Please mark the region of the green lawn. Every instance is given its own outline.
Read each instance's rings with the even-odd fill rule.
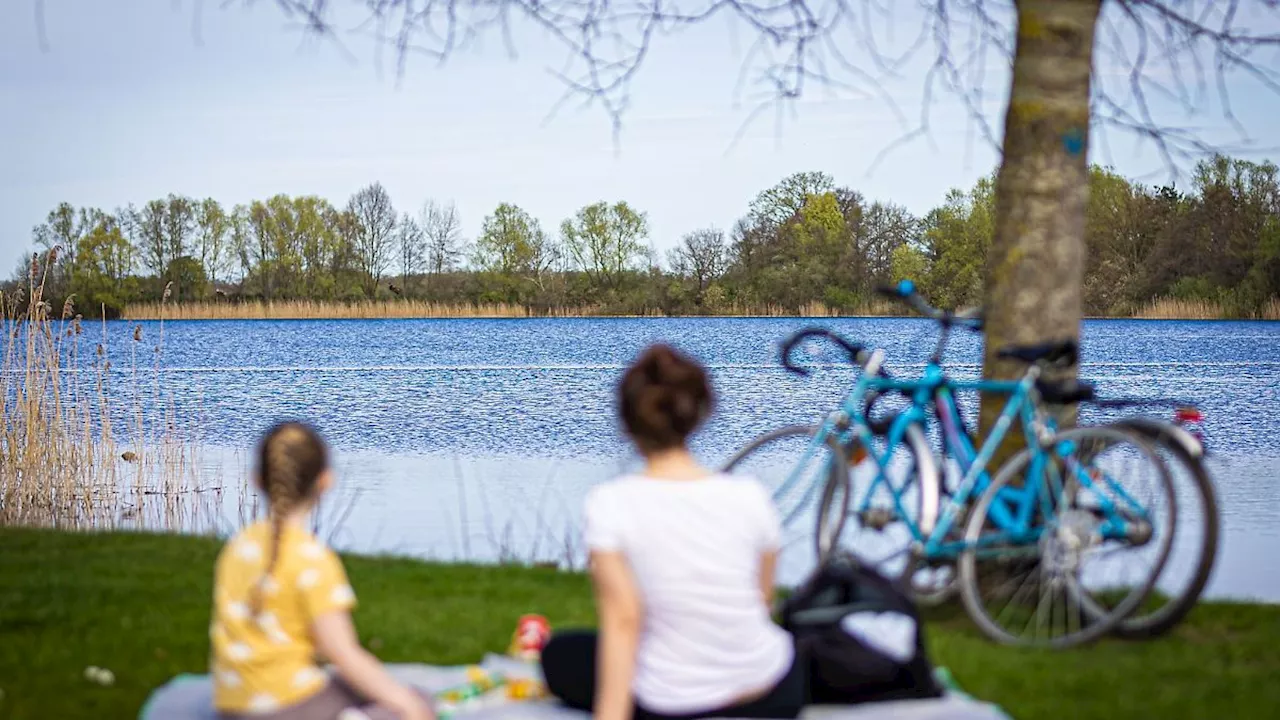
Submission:
[[[203,672],[206,666],[211,574],[218,543],[209,539],[162,535],[61,533],[0,528],[0,720],[23,718],[133,718],[150,690],[179,672]],[[1270,716],[1280,702],[1280,607],[1239,604],[1204,604],[1168,639],[1144,643],[1109,642],[1070,652],[1021,651],[992,645],[978,635],[957,610],[945,611],[934,618],[930,639],[936,662],[949,666],[964,688],[978,696],[998,702],[1017,718],[1188,718],[1221,720]],[[555,627],[590,624],[594,616],[586,578],[550,570],[426,564],[411,560],[346,557],[347,568],[361,601],[356,619],[364,642],[385,660],[448,664],[475,661],[486,651],[504,651],[517,617],[529,611],[545,614]],[[117,680],[111,688],[91,684],[82,677],[89,665],[111,668]]]

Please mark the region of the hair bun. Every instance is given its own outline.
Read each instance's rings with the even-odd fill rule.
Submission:
[[[619,389],[622,418],[629,434],[642,450],[649,452],[681,446],[711,411],[712,397],[705,371],[699,363],[668,345],[656,344],[646,349],[625,373]]]

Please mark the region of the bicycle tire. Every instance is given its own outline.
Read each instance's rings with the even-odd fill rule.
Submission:
[[[882,539],[896,528],[905,536],[905,542],[899,550],[875,557],[868,553],[866,545],[854,539],[851,549],[853,553],[863,564],[874,567],[887,577],[900,582],[907,591],[914,595],[920,590],[913,582],[912,571],[918,567],[915,556],[922,537],[927,537],[934,527],[939,513],[940,491],[936,460],[926,434],[919,424],[913,423],[907,426],[899,444],[894,451],[905,450],[911,460],[901,490],[909,495],[904,499],[908,506],[902,509],[912,514],[920,535],[911,533],[901,517],[896,514],[897,505],[893,508],[879,507],[880,519],[868,529],[876,534]],[[859,465],[849,467],[848,491],[851,503],[857,498],[860,503],[862,488],[856,480]],[[861,530],[865,519],[851,508],[848,514]],[[895,571],[887,565],[899,556],[904,558],[903,566]],[[869,467],[875,467],[878,476],[879,466],[872,460]],[[912,483],[916,484],[915,496],[911,496]],[[829,512],[829,506],[824,505],[820,512]]]
[[[1080,624],[1077,630],[1068,634],[1051,638],[1044,642],[1028,640],[1008,632],[993,619],[980,598],[976,548],[984,530],[988,527],[987,516],[999,491],[1016,479],[1025,479],[1024,469],[1034,455],[1030,449],[1024,449],[1003,465],[990,485],[982,495],[967,523],[964,540],[968,547],[959,557],[961,596],[967,612],[985,635],[1001,644],[1036,646],[1060,649],[1088,643],[1107,635],[1143,601],[1154,586],[1168,556],[1173,534],[1165,536],[1154,567],[1146,573],[1143,581],[1132,587],[1116,606],[1107,611],[1085,591],[1079,594],[1068,586],[1068,605],[1072,596],[1077,597],[1076,619]],[[1176,523],[1176,507],[1172,484],[1160,458],[1147,440],[1136,434],[1112,428],[1086,427],[1057,432],[1047,446],[1056,447],[1060,441],[1072,441],[1078,448],[1088,436],[1103,436],[1134,447],[1159,470],[1160,487]],[[1033,572],[1040,575],[1044,565],[1043,550],[1037,549],[1041,559],[1033,563]],[[1040,606],[1036,610],[1037,616],[1042,615],[1044,597],[1042,593]],[[1015,597],[1023,592],[1024,580],[1013,593]],[[1060,521],[1060,514],[1055,508],[1053,522]],[[1079,595],[1084,595],[1088,601],[1082,601]],[[1050,622],[1054,618],[1050,608]],[[1052,537],[1057,538],[1056,528]]]
[[[845,450],[834,436],[828,435],[825,439],[825,444],[834,463],[824,482],[822,500],[815,525],[815,547],[820,566],[826,560],[839,537],[848,514],[848,500],[850,495],[847,491],[849,472]],[[819,430],[818,426],[796,425],[777,429],[755,438],[731,457],[721,468],[722,472],[729,473],[754,453],[770,444],[786,438],[801,436],[813,437]],[[826,518],[826,505],[835,494],[841,481],[845,486],[843,507],[834,523]]]
[[[935,528],[941,509],[941,477],[936,457],[926,434],[920,425],[913,423],[907,427],[903,440],[912,456],[912,468],[914,474],[911,480],[920,486],[916,496],[916,521],[921,537],[928,538]],[[949,586],[941,591],[922,592],[912,581],[914,571],[925,566],[925,561],[917,556],[917,549],[913,547],[900,577],[917,602],[926,606],[940,604],[950,597],[955,588]]]
[[[1190,583],[1177,597],[1172,598],[1156,611],[1144,614],[1139,610],[1124,619],[1112,632],[1119,637],[1130,639],[1149,639],[1163,635],[1179,624],[1197,603],[1207,584],[1216,561],[1220,532],[1220,521],[1216,490],[1211,476],[1205,466],[1203,453],[1194,438],[1177,436],[1185,431],[1173,425],[1159,421],[1139,418],[1119,421],[1112,424],[1136,432],[1167,451],[1193,482],[1201,501],[1201,516],[1202,542],[1200,556]]]

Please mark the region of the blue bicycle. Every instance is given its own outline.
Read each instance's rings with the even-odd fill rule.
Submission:
[[[884,569],[897,560],[896,572],[911,578],[932,566],[957,566],[966,609],[985,633],[1001,642],[1062,647],[1094,640],[1124,620],[1147,597],[1169,553],[1176,510],[1172,488],[1160,457],[1145,439],[1117,428],[1080,428],[1058,431],[1043,402],[1074,403],[1084,390],[1043,379],[1043,368],[1076,363],[1075,343],[1005,348],[1000,356],[1026,361],[1028,371],[1017,381],[956,381],[946,375],[940,362],[951,327],[981,328],[980,316],[929,310],[945,331],[920,379],[900,380],[886,372],[883,356],[820,328],[800,332],[783,345],[783,364],[796,373],[808,374],[789,357],[800,341],[821,336],[836,342],[862,371],[841,407],[817,425],[784,428],[757,439],[729,460],[726,470],[761,475],[752,465],[792,468],[774,491],[788,523],[800,517],[821,487],[816,520],[816,547],[820,560],[842,545],[848,518],[861,531],[901,530],[906,540],[902,549],[876,557],[863,541],[850,543],[860,558]],[[953,396],[967,390],[1006,395],[1004,410],[979,448],[965,431]],[[991,476],[986,468],[1015,425],[1021,426],[1025,447]],[[1139,573],[1121,579],[1108,572],[1106,560],[1118,556],[1146,561]],[[1148,494],[1137,493],[1125,466],[1134,463],[1154,471]],[[905,397],[907,406],[881,419],[872,415],[875,404],[889,395]],[[782,463],[776,448],[783,443],[801,446],[794,462]],[[960,475],[947,493],[941,478],[948,462]],[[940,435],[944,464],[937,463],[927,437]],[[900,298],[920,300],[908,282],[895,289]]]
[[[1173,410],[1173,421],[1138,415],[1125,415],[1103,425],[1147,440],[1163,462],[1163,468],[1153,467],[1137,456],[1131,456],[1125,468],[1118,468],[1117,452],[1108,459],[1113,475],[1125,478],[1128,484],[1152,486],[1155,481],[1144,482],[1143,473],[1166,471],[1176,494],[1176,513],[1168,513],[1157,531],[1173,536],[1171,550],[1157,581],[1158,586],[1139,607],[1112,630],[1119,637],[1141,639],[1162,635],[1177,625],[1197,602],[1209,579],[1216,560],[1220,521],[1215,487],[1205,459],[1203,436],[1197,429],[1204,415],[1191,404],[1180,400],[1097,398],[1091,385],[1077,381],[1068,387],[1040,381],[1038,399],[1052,411],[1055,405],[1079,403],[1106,410]],[[939,366],[952,324],[980,331],[981,319],[975,312],[952,314],[930,307],[908,282],[881,290],[883,294],[907,304],[923,316],[937,321],[942,329],[931,363]],[[909,580],[918,600],[925,604],[943,601],[957,588],[957,567],[946,558],[918,559]],[[947,444],[963,448],[964,419],[955,394],[944,389],[934,407],[940,458],[948,457]],[[884,513],[861,512],[859,518],[863,525],[872,524],[879,528],[880,542],[893,533],[884,530]],[[964,472],[953,462],[943,469],[944,491],[954,487]],[[1076,349],[1068,344],[1061,359],[1074,364]],[[1050,351],[1052,347],[1039,346],[1039,351]],[[1155,504],[1154,498],[1147,499],[1148,507]],[[1027,352],[1019,358],[1028,362]]]

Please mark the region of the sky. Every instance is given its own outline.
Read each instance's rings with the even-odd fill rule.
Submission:
[[[278,194],[323,196],[339,206],[357,189],[377,180],[387,188],[398,210],[416,214],[427,199],[457,204],[468,240],[479,232],[484,216],[501,202],[520,204],[552,232],[581,205],[622,199],[649,215],[652,245],[661,253],[685,233],[708,225],[730,229],[754,195],[794,171],[822,170],[871,199],[894,201],[921,215],[942,201],[949,188],[966,187],[993,169],[998,157],[958,98],[938,92],[929,106],[929,133],[903,145],[894,143],[920,121],[929,56],[908,63],[870,90],[809,83],[805,94],[782,110],[752,115],[761,98],[759,85],[738,82],[752,37],[744,27],[716,20],[656,42],[637,76],[618,133],[604,110],[571,103],[552,114],[566,87],[551,71],[563,62],[563,47],[528,25],[514,28],[511,52],[496,34],[441,64],[422,56],[411,57],[399,80],[387,53],[379,60],[373,40],[344,30],[334,39],[305,38],[268,0],[252,3],[217,0],[43,0],[43,35],[35,13],[40,0],[6,0],[0,4],[0,276],[31,246],[31,231],[58,202],[109,209],[173,194],[216,198],[228,206]],[[1236,113],[1258,149],[1280,147],[1279,98],[1269,91],[1234,87]],[[1094,134],[1091,159],[1144,179],[1166,170],[1158,153],[1122,134]],[[998,133],[1008,68],[993,61],[981,73],[988,90],[977,104]],[[922,25],[912,2],[883,23],[888,45],[908,46]],[[1213,138],[1227,131],[1221,113],[1205,111],[1187,121]],[[1102,65],[1101,78],[1124,81],[1121,70]]]

